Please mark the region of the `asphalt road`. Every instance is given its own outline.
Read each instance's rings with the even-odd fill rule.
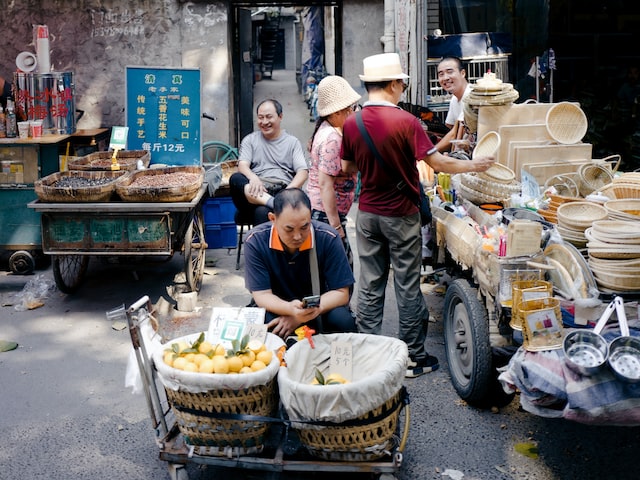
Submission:
[[[131,346],[128,330],[115,330],[104,312],[122,304],[129,305],[145,294],[154,302],[162,298],[173,303],[171,294],[181,282],[182,257],[177,253],[171,261],[162,264],[123,266],[93,260],[79,293],[69,296],[52,289],[41,308],[21,312],[27,281],[35,279],[39,285],[54,285],[51,269],[36,272],[36,276],[23,277],[0,273],[0,339],[18,341],[19,349],[0,354],[0,479],[95,480],[169,478],[167,463],[159,459],[145,399],[123,386]],[[427,349],[440,358],[441,370],[405,382],[410,395],[410,429],[402,467],[394,473],[401,480],[430,479],[564,479],[637,478],[638,428],[586,426],[562,420],[544,419],[520,410],[518,398],[500,410],[477,410],[461,401],[451,385],[444,353],[440,312],[443,298],[440,289],[425,288],[432,315]],[[244,306],[249,298],[243,286],[242,271],[235,271],[235,251],[210,250],[203,287],[198,298],[198,313],[168,317],[160,327],[165,336],[206,330],[212,306]],[[188,465],[190,479],[348,478],[322,469],[320,460],[316,473],[269,475],[263,472]],[[384,334],[396,336],[397,316],[392,291],[388,290]],[[537,459],[518,452],[521,445],[537,448]],[[363,474],[349,474],[349,478],[371,478]]]

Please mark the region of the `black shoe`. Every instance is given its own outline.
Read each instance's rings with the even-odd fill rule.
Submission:
[[[435,371],[439,368],[439,362],[437,358],[433,356],[429,355],[426,358],[417,362],[411,359],[409,360],[405,378],[415,378],[424,374],[429,373]]]

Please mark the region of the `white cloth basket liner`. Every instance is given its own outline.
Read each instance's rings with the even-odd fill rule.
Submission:
[[[291,421],[314,421],[319,420],[340,423],[357,418],[375,409],[394,396],[402,387],[408,359],[408,348],[404,342],[395,338],[378,335],[349,333],[314,335],[315,350],[311,348],[308,340],[300,341],[285,353],[286,367],[280,367],[278,378],[280,397],[283,406]],[[317,367],[326,377],[329,373],[331,346],[333,341],[352,343],[353,369],[353,377],[351,383],[334,385],[311,385]]]

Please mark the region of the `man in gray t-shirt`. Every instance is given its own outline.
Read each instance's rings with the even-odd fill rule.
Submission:
[[[270,98],[261,102],[257,108],[257,123],[260,130],[247,135],[242,141],[239,150],[238,172],[233,174],[229,181],[232,199],[242,218],[250,221],[255,225],[268,221],[268,212],[273,209],[273,196],[282,189],[291,187],[301,188],[308,178],[308,165],[299,140],[280,128],[283,115],[281,103]]]

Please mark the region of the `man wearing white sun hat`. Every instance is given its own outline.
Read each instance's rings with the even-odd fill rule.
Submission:
[[[437,358],[427,354],[425,347],[429,314],[420,286],[421,250],[420,215],[417,203],[419,196],[417,161],[424,161],[437,172],[456,173],[486,171],[493,163],[493,157],[483,157],[468,161],[445,156],[439,153],[427,136],[417,118],[396,106],[407,87],[405,82],[409,77],[402,70],[398,53],[385,53],[368,57],[363,60],[363,75],[359,75],[368,93],[368,99],[359,115],[351,115],[344,123],[341,155],[344,171],[360,170],[362,186],[356,223],[356,236],[360,267],[357,303],[357,322],[360,333],[381,333],[386,285],[391,264],[394,271],[394,286],[399,315],[399,338],[407,343],[410,357],[406,377],[415,377],[436,370],[439,365]]]

